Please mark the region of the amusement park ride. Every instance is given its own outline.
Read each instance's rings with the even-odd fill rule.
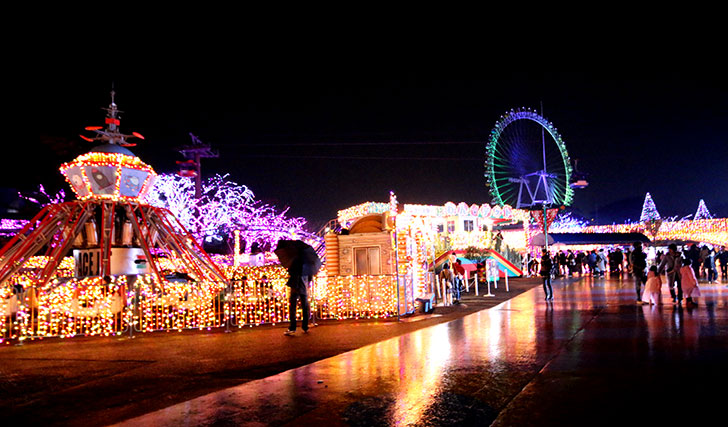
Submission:
[[[576,165],[572,166],[565,144],[554,125],[538,113],[530,109],[518,109],[507,112],[494,126],[487,145],[486,177],[494,203],[511,205],[518,209],[539,209],[544,206],[570,206],[575,188],[583,188],[587,186],[586,175],[576,170]]]
[[[24,267],[33,255],[47,255],[48,261],[34,279],[36,286],[42,286],[49,281],[65,256],[72,250],[76,263],[76,277],[153,274],[159,283],[163,283],[162,271],[157,263],[157,256],[169,257],[178,269],[196,280],[226,281],[225,276],[173,214],[165,209],[145,204],[144,198],[156,178],[156,172],[126,148],[136,145],[128,140],[132,138],[145,139],[137,131],[129,135],[121,133],[119,113],[112,91],[104,127],[90,126],[86,130],[96,132],[94,137],[81,136],[85,141],[102,143],[72,161],[61,165],[60,170],[75,193],[77,200],[63,203],[47,205],[11,240],[0,251],[0,284]]]

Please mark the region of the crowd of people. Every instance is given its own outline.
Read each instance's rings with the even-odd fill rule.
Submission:
[[[679,249],[676,244],[670,244],[665,251],[659,250],[654,253],[654,257],[649,259],[640,241],[623,250],[619,247],[605,251],[604,248],[581,251],[561,250],[551,253],[544,249],[540,258],[532,258],[525,261],[528,276],[542,276],[545,296],[548,301],[554,298],[550,280],[554,277],[579,276],[590,275],[596,277],[627,275],[633,278],[638,304],[659,303],[659,290],[664,282],[668,285],[673,304],[680,304],[684,296],[687,304],[697,305],[697,296],[701,295],[697,284],[702,281],[712,284],[717,282],[728,283],[728,251],[724,245],[718,250],[707,245],[690,244]],[[720,279],[718,279],[718,268],[720,268]]]

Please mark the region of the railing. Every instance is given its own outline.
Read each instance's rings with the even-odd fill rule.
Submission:
[[[160,331],[178,331],[195,329],[234,328],[289,322],[289,291],[285,278],[248,280],[235,280],[228,282],[165,282],[162,286],[147,276],[142,276],[127,283],[123,275],[111,282],[94,279],[83,283],[77,280],[57,281],[42,289],[5,286],[0,290],[0,343],[50,337],[97,336],[119,336]],[[319,319],[391,318],[413,312],[415,307],[411,277],[383,275],[379,276],[356,276],[316,277],[312,284],[309,299],[312,315]],[[295,318],[301,319],[300,307]]]

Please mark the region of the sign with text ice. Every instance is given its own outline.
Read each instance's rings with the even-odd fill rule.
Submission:
[[[110,264],[109,275],[128,275],[145,274],[149,273],[149,266],[145,254],[141,248],[111,248]],[[97,276],[101,275],[101,270],[102,260],[100,247],[95,249],[76,249],[73,251],[75,266],[76,277],[82,277]]]

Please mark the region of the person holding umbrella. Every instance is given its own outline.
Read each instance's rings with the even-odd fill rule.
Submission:
[[[283,333],[286,335],[294,335],[297,327],[296,316],[296,308],[300,299],[302,311],[301,327],[305,334],[308,332],[308,324],[310,313],[310,307],[308,299],[308,289],[313,278],[318,272],[322,264],[315,251],[311,246],[299,240],[280,240],[274,252],[283,266],[288,269],[289,275],[287,285],[290,289],[289,304],[289,317],[290,321],[289,328]]]

